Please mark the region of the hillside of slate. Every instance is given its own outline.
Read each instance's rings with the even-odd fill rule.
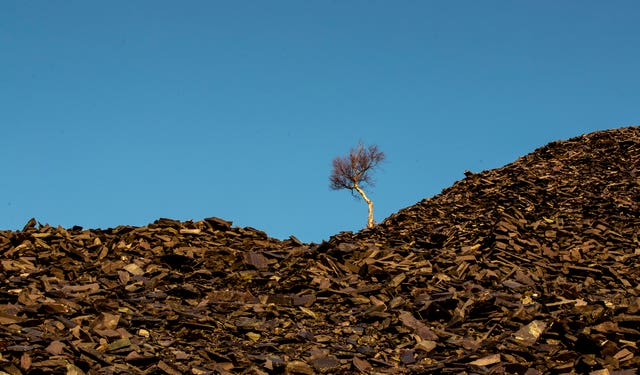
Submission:
[[[282,242],[257,229],[234,227],[231,222],[213,217],[198,221],[159,220],[144,227],[121,226],[108,229],[60,228],[30,220],[22,230],[0,232],[0,374],[359,374],[463,373],[472,374],[635,374],[640,365],[640,241],[640,127],[630,127],[592,133],[546,145],[504,167],[478,173],[466,172],[464,178],[437,195],[401,210],[369,230],[339,233],[321,244],[305,244],[293,237]]]

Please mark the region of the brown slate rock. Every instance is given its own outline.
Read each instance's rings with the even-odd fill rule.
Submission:
[[[547,324],[539,320],[535,320],[530,323],[520,328],[514,335],[515,341],[522,345],[526,346],[530,346],[534,344],[542,334],[546,328]]]
[[[0,231],[0,370],[10,374],[85,374],[387,373],[506,373],[533,374],[569,372],[627,374],[639,368],[640,310],[638,227],[640,223],[640,128],[633,127],[589,134],[544,146],[504,167],[467,175],[442,193],[399,211],[370,230],[339,233],[321,244],[304,244],[293,236],[281,242],[256,229],[233,227],[231,222],[216,218],[183,222],[165,218],[143,227],[122,226],[102,230],[42,226],[33,218],[20,231]]]
[[[401,311],[398,316],[398,319],[406,326],[414,330],[419,337],[424,340],[437,340],[438,336],[434,333],[423,323],[418,320],[409,312],[405,311]]]
[[[267,269],[268,265],[268,260],[262,254],[255,252],[251,251],[243,254],[243,258],[245,263],[254,267],[259,270]]]
[[[285,370],[285,374],[289,375],[300,374],[307,375],[311,375],[315,373],[310,365],[309,365],[304,362],[300,361],[292,361],[288,363],[287,362]]]
[[[323,373],[332,371],[339,367],[341,363],[336,357],[332,356],[322,356],[311,360],[310,363],[316,370]]]

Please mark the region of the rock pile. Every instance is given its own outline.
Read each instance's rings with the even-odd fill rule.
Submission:
[[[638,269],[640,217],[640,128],[632,127],[595,133],[547,145],[505,167],[468,176],[440,194],[394,214],[374,228],[355,233],[342,233],[321,244],[303,244],[294,237],[282,242],[256,229],[232,227],[231,223],[217,218],[185,222],[161,219],[145,227],[120,227],[104,230],[42,226],[31,220],[22,231],[0,231],[0,374],[167,374],[464,373],[546,373],[633,374],[640,365],[640,273]]]

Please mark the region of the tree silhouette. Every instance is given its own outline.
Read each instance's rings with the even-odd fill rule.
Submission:
[[[369,173],[381,162],[385,159],[385,154],[379,150],[376,145],[366,147],[360,142],[356,148],[352,148],[347,156],[337,157],[333,160],[333,170],[330,179],[330,187],[334,190],[347,189],[358,192],[368,205],[368,218],[367,227],[370,228],[374,226],[373,206],[373,202],[368,198],[362,188],[366,184],[373,186],[373,182]]]

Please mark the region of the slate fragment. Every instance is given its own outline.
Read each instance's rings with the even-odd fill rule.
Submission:
[[[261,254],[256,252],[250,251],[251,252],[247,252],[243,255],[245,263],[254,267],[259,270],[262,270],[267,268],[268,266],[268,262],[266,258]]]
[[[479,366],[486,366],[501,362],[501,358],[500,354],[492,354],[475,360],[469,363],[470,365]]]
[[[429,329],[426,325],[415,318],[410,312],[406,311],[400,311],[398,318],[404,325],[408,327],[413,329],[420,338],[424,340],[437,340],[438,336]]]
[[[313,368],[305,362],[301,361],[291,361],[286,364],[285,374],[289,375],[290,374],[292,375],[297,374],[310,375],[314,374]]]
[[[322,357],[315,358],[310,361],[310,364],[318,371],[324,373],[331,372],[337,368],[341,364],[339,360],[334,356],[320,356]]]
[[[524,346],[530,346],[536,343],[538,339],[542,334],[546,328],[547,325],[544,321],[535,320],[530,323],[520,328],[514,335],[515,341]]]
[[[369,362],[364,359],[359,358],[357,357],[353,357],[352,361],[355,368],[361,372],[363,373],[367,373],[373,369],[373,367]]]

